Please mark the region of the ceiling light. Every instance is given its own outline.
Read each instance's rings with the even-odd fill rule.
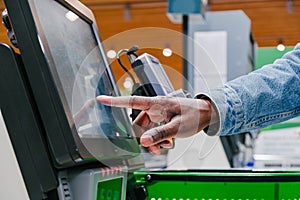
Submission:
[[[284,39],[280,38],[278,40],[277,50],[280,51],[284,51],[285,49],[285,45],[283,44],[283,40]]]
[[[107,53],[107,57],[111,59],[115,58],[117,54],[116,51],[111,49],[111,51],[110,49]]]
[[[123,84],[124,88],[129,89],[131,89],[133,85],[132,80],[128,77],[127,77],[124,82]]]
[[[164,48],[163,51],[163,55],[167,57],[170,57],[172,54],[172,50],[169,48]]]
[[[278,44],[277,46],[277,50],[280,51],[284,51],[285,50],[285,46],[282,44]]]

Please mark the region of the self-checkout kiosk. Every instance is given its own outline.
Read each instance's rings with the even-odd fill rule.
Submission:
[[[120,95],[113,74],[107,61],[93,14],[89,9],[76,0],[4,0],[8,15],[3,16],[12,42],[17,48],[4,44],[0,44],[0,76],[1,108],[0,112],[1,154],[1,187],[0,199],[20,199],[103,200],[146,199],[157,200],[244,199],[300,199],[300,173],[292,172],[237,170],[194,170],[144,169],[144,159],[132,128],[130,119],[125,109],[108,107],[96,102],[95,97],[102,94],[116,96]]]
[[[125,199],[127,179],[127,172],[141,168],[143,164],[138,146],[127,115],[125,110],[107,107],[95,102],[95,96],[100,94],[113,95],[120,95],[104,55],[95,21],[91,11],[84,6],[78,1],[31,1],[5,2],[7,8],[9,19],[15,35],[20,53],[16,53],[9,47],[1,44],[1,75],[1,90],[6,98],[1,100],[1,111],[17,157],[23,177],[30,199],[45,199],[53,189],[59,191],[57,195],[62,199]],[[97,160],[102,160],[102,164]]]

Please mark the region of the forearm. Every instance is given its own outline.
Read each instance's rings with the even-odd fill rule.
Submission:
[[[209,134],[213,134],[226,135],[234,133],[242,132],[264,127],[274,123],[283,121],[299,115],[300,111],[300,44],[294,50],[272,64],[263,67],[263,68],[229,82],[222,87],[213,89],[203,93],[210,98],[216,110],[219,120],[219,122],[207,129]]]

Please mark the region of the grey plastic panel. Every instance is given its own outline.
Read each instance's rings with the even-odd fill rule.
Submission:
[[[106,199],[117,200],[126,200],[127,173],[127,169],[123,167],[119,167],[102,168],[73,171],[64,171],[60,172],[59,177],[59,184],[58,191],[60,200],[81,200],[85,199],[92,200],[102,200]]]

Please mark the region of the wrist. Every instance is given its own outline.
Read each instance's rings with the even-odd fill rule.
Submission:
[[[218,123],[218,118],[214,107],[209,99],[199,99],[203,102],[204,108],[203,106],[200,110],[200,113],[204,113],[200,116],[202,116],[201,120],[204,120],[204,124],[202,124],[206,127],[216,123],[217,121]]]
[[[208,96],[204,95],[200,95],[196,97],[201,101],[205,102],[207,111],[206,113],[206,117],[202,118],[202,120],[204,119],[203,127],[201,130],[203,129],[204,132],[209,135],[214,135],[218,132],[220,119],[216,107],[212,101]]]

